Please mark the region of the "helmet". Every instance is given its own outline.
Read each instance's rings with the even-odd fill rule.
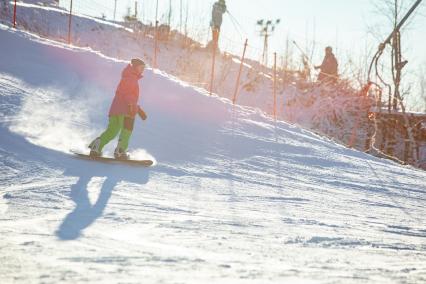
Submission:
[[[146,63],[145,65],[145,62],[138,58],[135,58],[131,60],[131,65],[134,67],[140,66],[141,65],[145,67]]]
[[[327,46],[325,49],[326,52],[332,52],[332,47],[331,46]]]

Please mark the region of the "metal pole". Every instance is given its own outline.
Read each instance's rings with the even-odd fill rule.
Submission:
[[[168,24],[170,28],[171,25],[171,21],[172,11],[172,7],[171,0],[169,0],[169,9],[168,20]]]
[[[417,0],[416,2],[410,9],[404,17],[395,28],[394,30],[383,43],[385,45],[391,42],[391,40],[393,37],[395,32],[399,31],[409,17],[418,6],[424,0]]]
[[[236,85],[233,98],[233,104],[237,103],[236,102],[237,97],[238,93],[239,86],[241,73],[242,73],[243,63],[244,63],[245,55],[248,43],[248,39],[245,40],[245,41],[243,53],[241,60],[240,65],[239,71],[236,83]]]
[[[71,30],[72,24],[71,26],[72,20],[72,14],[73,0],[71,0],[70,3],[69,21],[69,24],[68,29],[69,27],[68,36],[68,44],[71,44]]]
[[[14,10],[13,25],[15,29],[16,27],[16,18],[17,4],[17,0],[15,0],[14,3]]]
[[[155,17],[157,23],[158,19],[158,0],[156,2],[156,19]]]
[[[394,33],[400,30],[410,16],[423,0],[417,0],[416,2],[410,9],[404,17],[394,29],[392,32],[385,41],[381,44],[380,45],[378,50],[374,56],[370,64],[368,71],[368,80],[370,80],[371,74],[371,72],[373,68],[374,63],[378,61],[378,56],[379,58],[382,54],[387,44],[389,44],[394,35]]]
[[[117,4],[117,0],[115,0],[114,11],[114,22],[116,20],[116,16]]]

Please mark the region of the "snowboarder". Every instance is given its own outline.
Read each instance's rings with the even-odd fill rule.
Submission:
[[[132,59],[130,64],[128,64],[122,72],[122,76],[109,111],[109,121],[108,128],[97,138],[89,144],[90,152],[90,156],[94,157],[98,157],[102,156],[102,149],[120,133],[118,144],[114,152],[114,157],[117,159],[122,159],[127,160],[129,157],[127,150],[130,138],[132,133],[136,114],[139,114],[144,121],[146,119],[146,115],[142,109],[138,106],[139,92],[139,87],[138,82],[142,77],[145,68],[145,64],[141,59]]]
[[[315,69],[319,69],[321,70],[318,76],[318,81],[322,83],[336,83],[338,78],[338,63],[332,51],[332,47],[329,46],[325,48],[325,56],[321,65],[317,66],[315,66]]]
[[[218,45],[219,35],[223,19],[223,15],[227,10],[225,0],[220,0],[216,2],[215,2],[213,6],[212,13],[212,17],[210,25],[212,29],[213,38],[213,42],[217,48]]]

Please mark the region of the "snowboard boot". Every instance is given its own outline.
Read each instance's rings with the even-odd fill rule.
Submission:
[[[117,147],[114,152],[114,155],[115,159],[120,160],[129,160],[130,158],[129,154],[124,150],[118,147]]]
[[[87,147],[91,150],[89,155],[92,157],[98,157],[102,156],[102,152],[100,150],[100,141],[101,143],[100,137],[97,137],[93,142],[89,143],[91,144]]]

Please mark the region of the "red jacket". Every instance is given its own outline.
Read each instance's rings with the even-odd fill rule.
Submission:
[[[109,116],[120,115],[130,115],[130,105],[134,108],[136,108],[138,104],[139,94],[139,88],[138,81],[143,77],[137,73],[136,69],[129,64],[122,72],[122,77],[120,82],[118,86],[109,112]]]

